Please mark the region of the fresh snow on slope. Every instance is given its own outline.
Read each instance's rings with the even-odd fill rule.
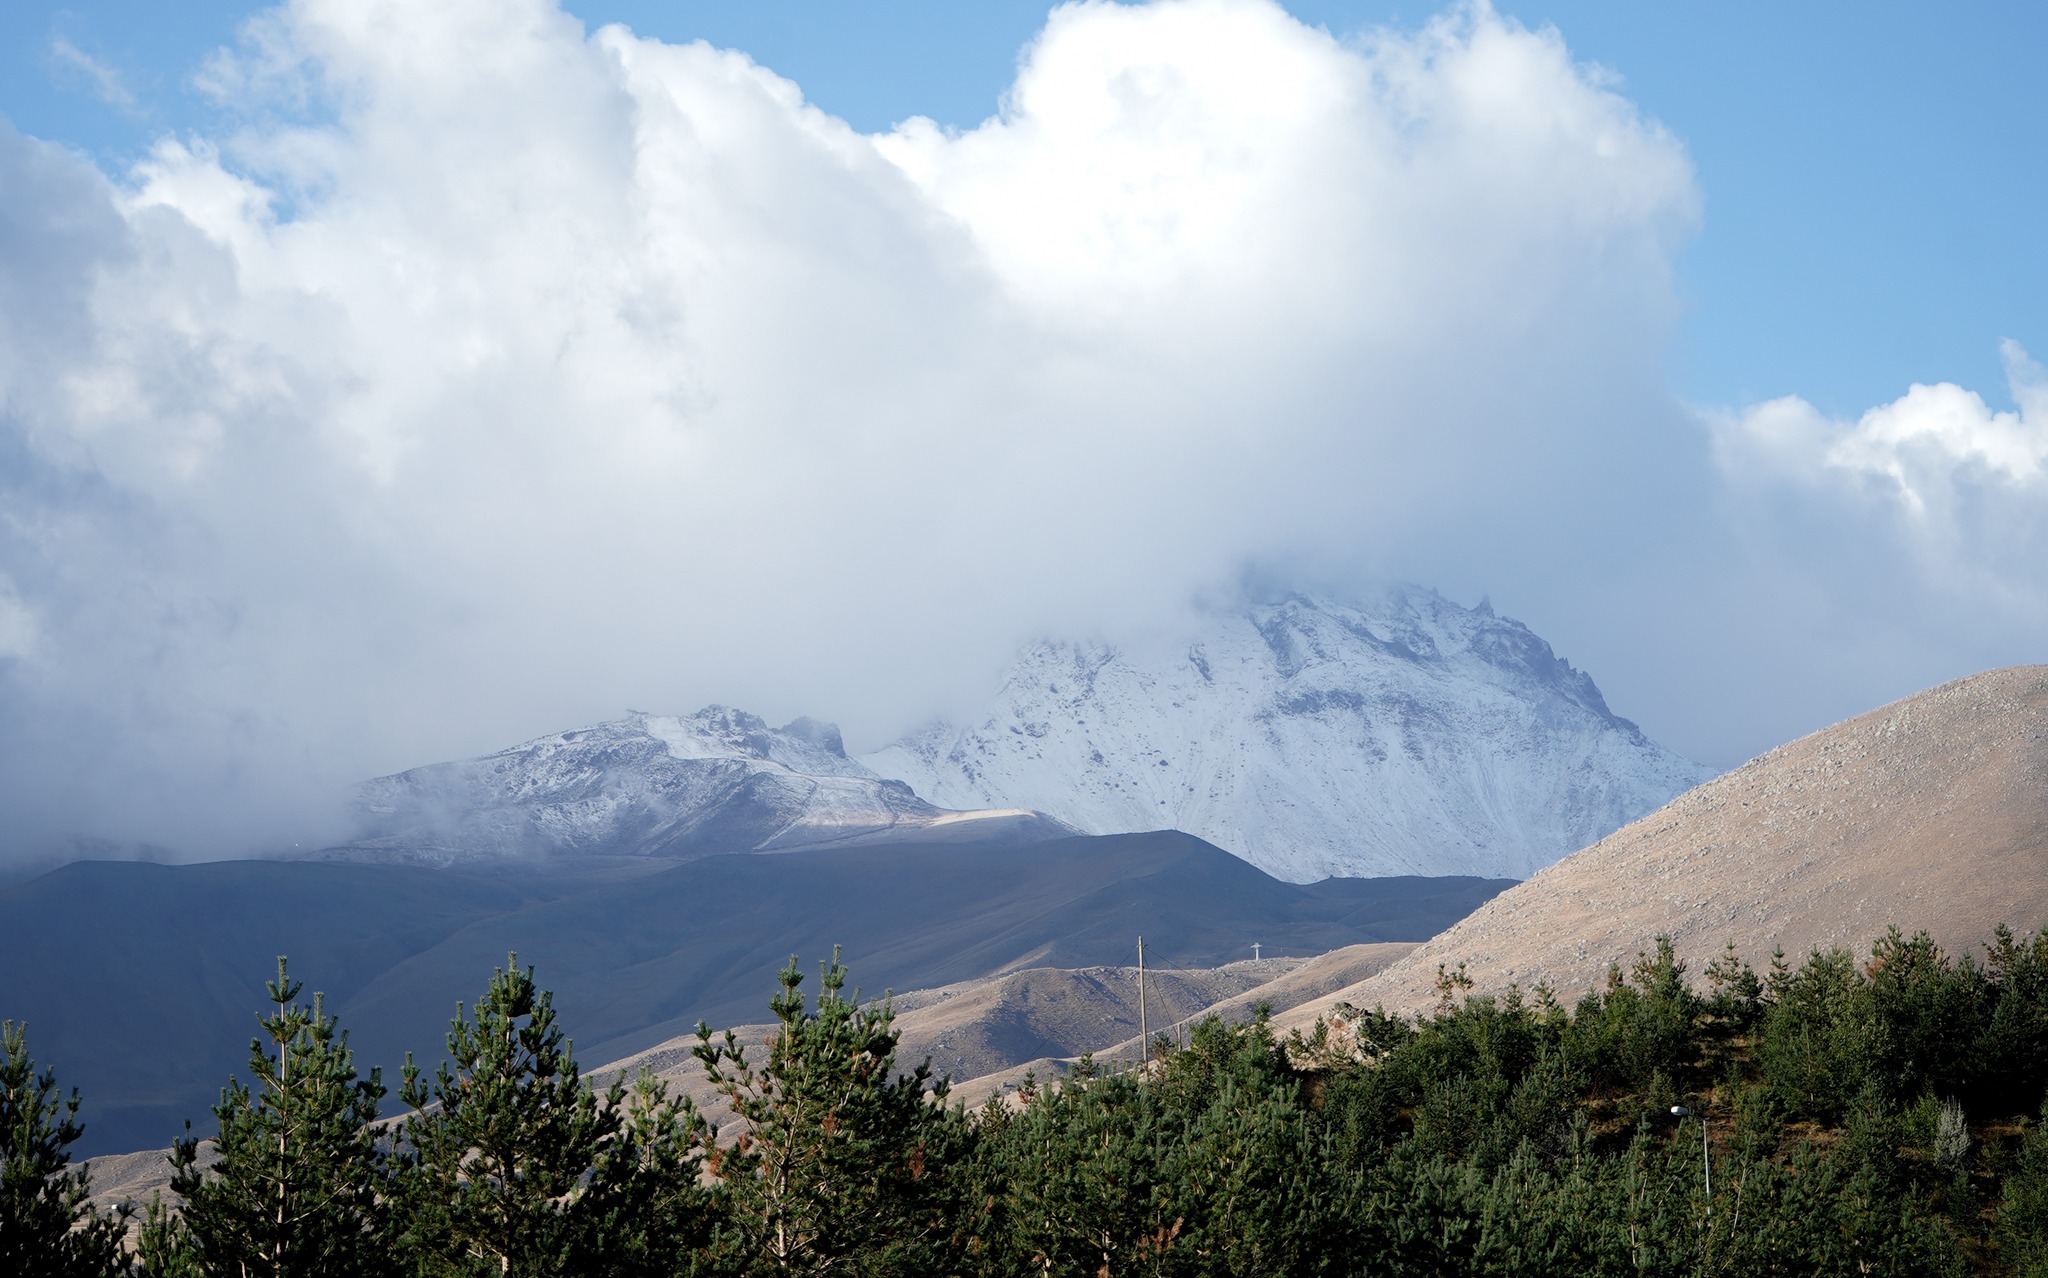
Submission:
[[[880,777],[845,755],[837,727],[803,718],[776,730],[754,715],[714,705],[687,717],[639,714],[593,727],[550,735],[478,759],[432,765],[367,782],[359,792],[360,835],[324,857],[443,866],[600,855],[681,857],[899,839],[1045,837],[1070,832],[1037,814],[1022,812],[948,812],[925,802],[902,783]]]
[[[959,806],[1013,805],[1037,808],[1094,834],[1174,827],[1223,846],[1278,877],[1306,883],[1330,875],[1459,874],[1521,878],[1649,811],[1713,774],[1649,741],[1634,724],[1611,713],[1595,685],[1519,622],[1452,603],[1426,588],[1403,587],[1367,604],[1349,604],[1300,594],[1209,610],[1194,634],[1138,652],[1097,643],[1045,642],[1027,649],[1009,671],[990,716],[971,728],[938,722],[861,760],[937,803]]]

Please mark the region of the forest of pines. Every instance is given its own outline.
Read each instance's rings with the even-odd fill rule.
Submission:
[[[1470,997],[1460,972],[1442,973],[1437,1010],[1414,1020],[1343,1007],[1307,1037],[1208,1020],[1184,1047],[1161,1037],[1144,1065],[1110,1072],[1085,1061],[1067,1077],[961,1109],[924,1067],[899,1071],[888,1003],[860,1003],[835,958],[811,1000],[793,961],[771,1003],[778,1029],[763,1051],[702,1028],[696,1054],[734,1117],[720,1131],[649,1075],[599,1091],[579,1073],[547,994],[514,959],[453,1022],[443,1066],[403,1071],[400,1118],[379,1122],[385,1082],[354,1070],[345,1034],[278,964],[245,1080],[223,1090],[209,1160],[189,1134],[173,1148],[173,1197],[97,1215],[65,1148],[78,1138],[77,1107],[12,1022],[0,1038],[0,1270],[7,1275],[1610,1275],[2048,1275],[2048,929],[2024,942],[2002,930],[1980,963],[1892,930],[1861,960],[1837,950],[1758,975],[1731,956],[1709,966],[1696,988],[1665,942],[1568,1009],[1542,990]]]

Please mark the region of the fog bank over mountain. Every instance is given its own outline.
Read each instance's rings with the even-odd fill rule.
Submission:
[[[1673,261],[1701,204],[1684,147],[1565,43],[1476,6],[1346,43],[1259,0],[1061,7],[1023,54],[1002,115],[957,134],[916,119],[864,136],[740,53],[585,28],[546,0],[310,0],[266,13],[199,73],[222,110],[214,133],[166,137],[134,172],[104,174],[57,142],[0,135],[0,815],[14,854],[80,835],[222,855],[302,837],[312,812],[361,780],[646,708],[670,714],[713,702],[842,722],[855,750],[875,748],[926,715],[979,703],[1017,646],[1043,636],[1170,629],[1191,599],[1258,563],[1302,581],[1416,580],[1525,619],[1658,741],[1714,766],[2031,641],[2042,615],[2024,458],[1978,479],[1969,442],[1889,427],[1844,470],[1814,413],[1704,420],[1664,391]],[[1946,506],[1992,554],[1958,583],[1920,517],[1868,483],[1888,445],[1913,449],[1917,494],[1989,484],[1996,519],[1962,496]],[[1762,454],[1736,445],[1796,417],[1802,446]]]

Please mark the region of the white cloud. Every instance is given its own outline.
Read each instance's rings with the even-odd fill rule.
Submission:
[[[1437,569],[1564,572],[1599,518],[1658,517],[1656,485],[1614,483],[1615,469],[1656,475],[1693,445],[1656,383],[1672,311],[1669,259],[1698,203],[1683,148],[1544,33],[1465,6],[1417,31],[1341,43],[1259,0],[1064,6],[1029,50],[999,118],[957,135],[920,121],[864,137],[740,54],[584,30],[542,0],[296,0],[207,67],[204,83],[247,124],[233,136],[172,140],[114,184],[32,141],[0,139],[0,175],[39,174],[0,224],[0,321],[25,342],[0,346],[0,440],[11,452],[0,560],[41,627],[33,652],[0,672],[8,806],[54,827],[93,812],[103,834],[191,841],[268,832],[325,786],[637,706],[687,708],[708,700],[845,717],[857,738],[978,681],[1025,634],[1155,614],[1244,561],[1306,554],[1444,581]]]
[[[1496,305],[1557,301],[1605,282],[1582,279],[1569,291],[1542,277],[1535,242],[1563,255],[1555,270],[1644,271],[1652,294],[1666,274],[1665,253],[1692,213],[1689,164],[1675,142],[1571,61],[1560,39],[1505,25],[1482,8],[1454,10],[1414,35],[1385,34],[1350,47],[1268,5],[1190,0],[1144,8],[1076,4],[1054,11],[1000,117],[960,137],[915,119],[879,144],[943,210],[966,226],[1013,291],[1058,312],[1063,322],[1095,312],[1128,319],[1134,306],[1173,311],[1195,297],[1231,293],[1265,313],[1307,295],[1334,307],[1330,320],[1379,319],[1383,336],[1416,318],[1459,313],[1471,297],[1444,298],[1445,289],[1496,293]]]
[[[37,628],[34,616],[21,599],[12,582],[0,575],[0,661],[23,658],[32,655],[35,645]]]
[[[1816,482],[1828,476],[1880,478],[1910,516],[1925,519],[1933,507],[1950,507],[1958,483],[1981,483],[2018,492],[2048,488],[2048,373],[2015,342],[2007,340],[2000,346],[2016,411],[1993,411],[1978,394],[1951,383],[1915,384],[1900,399],[1867,411],[1854,423],[1829,420],[1798,396],[1783,397],[1724,418],[1719,422],[1723,452],[1732,463],[1742,451],[1753,450],[1790,476]]]
[[[1979,394],[1951,383],[1913,384],[1901,398],[1868,410],[1854,421],[1832,420],[1796,395],[1712,417],[1722,468],[1743,486],[1791,486],[1887,524],[1924,569],[1972,588],[2048,606],[2048,586],[2039,575],[2040,553],[2048,547],[2048,374],[2014,341],[2001,344],[2014,410],[1993,410]]]
[[[101,101],[126,111],[134,111],[137,105],[133,94],[118,70],[80,48],[64,37],[58,36],[51,41],[49,48],[50,56],[61,66],[82,76],[90,85],[94,93]]]

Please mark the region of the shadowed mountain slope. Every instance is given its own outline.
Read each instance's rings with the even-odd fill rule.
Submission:
[[[1814,948],[1845,946],[1860,951],[1889,925],[1926,930],[1951,953],[1976,953],[2001,922],[2024,934],[2048,924],[2048,665],[1994,670],[1935,687],[1784,745],[1702,786],[1503,893],[1383,973],[1324,1000],[1297,1008],[1289,1022],[1306,1021],[1334,1001],[1412,1011],[1433,1004],[1438,965],[1464,962],[1478,992],[1546,982],[1567,999],[1603,979],[1609,963],[1624,963],[1666,933],[1696,978],[1728,942],[1760,973],[1780,946],[1794,963]]]
[[[585,1062],[612,1060],[709,1021],[723,1026],[760,1020],[779,969],[793,952],[808,964],[840,944],[857,982],[869,992],[938,986],[1028,966],[1086,967],[1128,961],[1138,934],[1160,967],[1211,967],[1242,957],[1256,940],[1271,954],[1307,955],[1365,941],[1422,940],[1507,885],[1496,879],[1396,879],[1287,884],[1190,835],[1166,832],[997,847],[921,844],[635,864],[599,878],[510,878],[399,866],[250,862],[179,866],[80,864],[0,893],[0,1016],[28,1021],[32,1048],[86,1095],[86,1153],[163,1144],[188,1117],[199,1127],[227,1074],[244,1070],[261,984],[282,952],[350,1032],[361,1063],[395,1069],[405,1050],[436,1057],[457,999],[473,999],[510,949],[537,968]]]

